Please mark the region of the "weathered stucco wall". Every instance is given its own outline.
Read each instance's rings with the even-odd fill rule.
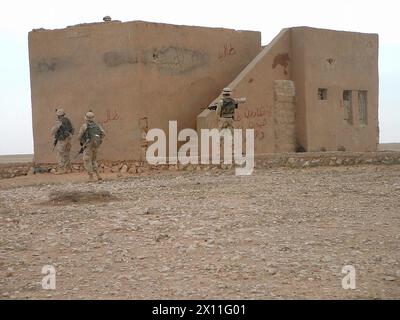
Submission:
[[[300,27],[298,28],[284,29],[230,84],[235,97],[247,97],[248,101],[245,105],[241,105],[236,114],[236,128],[255,128],[255,154],[293,151],[293,140],[289,134],[282,140],[277,138],[277,132],[283,133],[283,122],[279,120],[281,127],[277,128],[276,113],[280,110],[274,109],[274,80],[293,80],[296,94],[295,101],[295,136],[297,150],[312,151],[376,151],[379,133],[378,118],[378,36],[374,34],[366,34]],[[360,120],[358,91],[367,91],[367,120],[365,124]],[[206,111],[198,116],[198,128],[216,123],[216,119],[212,112]],[[351,90],[351,117],[348,116],[343,95],[344,90]],[[318,88],[327,90],[326,100],[318,100]],[[293,130],[292,123],[293,113],[288,112],[287,122],[288,132]]]
[[[292,51],[294,58],[294,79],[296,86],[298,111],[298,137],[304,148],[308,151],[334,150],[367,151],[376,151],[379,133],[378,119],[378,36],[374,34],[367,34],[317,29],[305,27],[292,29]],[[360,90],[367,90],[367,122],[365,126],[360,120],[358,100],[358,94]],[[343,95],[344,90],[352,91],[352,115],[348,121],[344,106]],[[318,94],[318,88],[327,89],[327,100],[319,100]]]
[[[235,128],[240,128],[245,129],[252,128],[255,132],[255,153],[259,154],[275,152],[274,107],[275,102],[274,95],[274,80],[285,80],[290,79],[291,70],[290,55],[290,33],[288,29],[283,29],[273,40],[269,45],[265,47],[243,71],[228,85],[232,90],[233,97],[247,97],[246,104],[240,104],[235,115]],[[198,116],[198,130],[216,123],[214,113],[207,110]]]
[[[51,152],[52,140],[49,133],[55,119],[54,107],[63,107],[77,129],[82,125],[84,113],[91,108],[96,115],[97,119],[106,130],[107,136],[100,151],[100,158],[110,160],[141,159],[141,149],[142,127],[160,128],[168,132],[168,120],[178,120],[178,130],[185,128],[195,128],[196,118],[201,108],[206,106],[261,50],[260,32],[172,25],[136,21],[123,23],[114,22],[79,25],[58,30],[35,30],[29,33],[29,46],[35,162],[41,163],[56,162],[56,157]],[[75,136],[72,153],[77,152],[79,144]]]

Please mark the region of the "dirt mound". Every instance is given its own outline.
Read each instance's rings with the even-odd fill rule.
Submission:
[[[112,201],[118,199],[107,191],[90,192],[72,191],[57,191],[49,194],[49,200],[46,204],[57,205],[61,205],[82,203],[83,204],[92,203],[107,202]]]

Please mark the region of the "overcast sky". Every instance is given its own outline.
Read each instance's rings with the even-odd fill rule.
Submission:
[[[373,33],[378,33],[380,38],[380,54],[379,58],[380,76],[380,142],[400,142],[400,26],[399,17],[400,1],[394,0],[368,1],[349,0],[313,1],[302,0],[294,1],[285,0],[267,1],[255,0],[237,1],[201,0],[193,1],[163,0],[141,1],[108,0],[84,1],[80,0],[58,1],[39,0],[31,1],[12,0],[0,2],[0,154],[33,153],[28,52],[28,32],[36,27],[49,29],[60,28],[80,23],[102,21],[102,16],[109,15],[114,19],[124,21],[140,20],[169,23],[261,31],[263,44],[267,44],[282,28],[294,26],[304,26]]]

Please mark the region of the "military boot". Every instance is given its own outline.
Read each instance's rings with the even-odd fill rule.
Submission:
[[[96,172],[96,176],[98,181],[102,181],[102,178],[98,172],[96,170],[95,174]]]

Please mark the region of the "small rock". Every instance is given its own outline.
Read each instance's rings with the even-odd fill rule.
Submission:
[[[192,253],[196,251],[196,248],[192,245],[190,246],[186,249],[186,253]]]
[[[120,173],[124,174],[128,172],[128,166],[124,164],[121,168]]]
[[[144,169],[142,167],[138,167],[136,171],[138,173],[143,173],[144,171]]]
[[[131,167],[128,171],[129,174],[135,174],[137,172],[136,167]]]
[[[304,168],[310,167],[311,165],[310,161],[306,161],[303,165]]]
[[[267,269],[267,273],[270,275],[275,275],[277,272],[278,271],[274,268],[271,267]]]
[[[161,268],[160,271],[161,272],[166,272],[170,271],[170,268],[166,266],[165,266]]]

